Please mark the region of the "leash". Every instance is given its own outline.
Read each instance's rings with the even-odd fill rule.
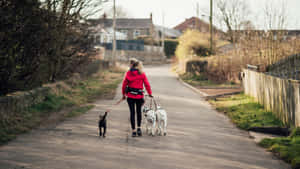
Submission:
[[[111,106],[111,108],[107,109],[106,112],[110,112],[111,111],[113,106],[117,106],[118,105],[126,99],[121,98],[120,100]]]
[[[152,109],[152,104],[154,104],[155,112],[157,109],[157,107],[158,105],[156,101],[153,96],[147,95],[145,95],[145,97],[149,97],[150,99],[150,107],[148,108]]]

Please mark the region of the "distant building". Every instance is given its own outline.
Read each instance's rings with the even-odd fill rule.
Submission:
[[[174,39],[176,39],[182,35],[182,33],[178,30],[174,29],[161,26],[155,25],[156,39],[161,39],[163,34],[165,38]]]
[[[136,39],[141,36],[150,36],[154,37],[154,25],[152,21],[152,15],[151,13],[150,18],[117,18],[116,21],[116,31],[124,34],[127,36],[127,40],[132,40]],[[91,25],[92,27],[96,27],[104,29],[112,28],[113,26],[113,19],[107,19],[105,13],[102,18],[98,19],[89,19],[88,21]]]
[[[234,32],[239,39],[246,37],[258,38],[262,39],[264,37],[271,36],[269,35],[273,36],[274,41],[275,40],[278,40],[279,37],[282,40],[299,39],[300,39],[300,30],[235,30],[234,29],[233,34]]]
[[[102,29],[104,28],[99,28],[97,29],[91,29],[92,34],[93,38],[94,44],[98,45],[106,43],[112,43],[113,41],[113,30],[112,28]],[[128,39],[126,34],[117,31],[116,34],[116,40],[124,40]]]
[[[197,17],[192,17],[190,18],[185,20],[185,21],[174,27],[174,29],[178,30],[183,33],[185,31],[189,29],[195,29],[201,31],[199,32],[209,33],[210,29],[209,27],[210,27],[209,23],[206,22],[202,20]],[[214,33],[220,34],[218,33],[224,33],[220,30],[219,30],[214,26],[213,25]]]

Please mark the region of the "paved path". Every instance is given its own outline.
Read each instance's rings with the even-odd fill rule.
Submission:
[[[108,131],[106,140],[97,138],[97,121],[98,113],[102,111],[115,101],[109,100],[96,102],[96,107],[88,113],[79,117],[65,121],[53,129],[36,130],[28,134],[22,135],[7,145],[0,148],[0,169],[17,169],[21,168],[30,169],[283,169],[288,168],[287,165],[273,158],[271,154],[260,148],[249,138],[246,132],[239,130],[230,123],[226,117],[218,113],[211,107],[198,95],[191,90],[183,86],[169,71],[169,66],[146,68],[155,95],[160,97],[162,104],[168,112],[169,119],[168,136],[133,138],[129,136],[128,108],[125,102],[115,108],[108,118]]]

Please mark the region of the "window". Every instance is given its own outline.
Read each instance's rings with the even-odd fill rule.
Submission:
[[[98,34],[95,38],[95,43],[101,43],[101,36],[99,35]]]
[[[124,29],[122,29],[119,31],[125,34],[128,35],[128,30]]]
[[[140,30],[134,30],[134,32],[133,37],[136,38],[139,36],[140,36]]]

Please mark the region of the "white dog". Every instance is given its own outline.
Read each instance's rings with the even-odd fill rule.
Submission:
[[[167,134],[167,112],[159,106],[157,106],[156,116],[157,116],[158,133],[158,135],[162,135],[163,132],[164,136],[168,135]],[[163,129],[162,131],[162,127],[163,125]]]
[[[154,136],[154,132],[156,124],[156,120],[157,120],[156,116],[156,112],[155,111],[150,109],[149,107],[145,106],[143,107],[143,111],[146,121],[146,132],[150,135]]]
[[[158,135],[162,135],[163,132],[166,137],[167,131],[167,115],[166,111],[159,106],[157,106],[157,110],[155,111],[150,109],[149,107],[145,106],[143,108],[143,112],[146,119],[146,130],[148,134],[153,136],[155,135],[156,123],[158,128],[157,131]],[[162,127],[163,125],[163,129],[162,131]]]

